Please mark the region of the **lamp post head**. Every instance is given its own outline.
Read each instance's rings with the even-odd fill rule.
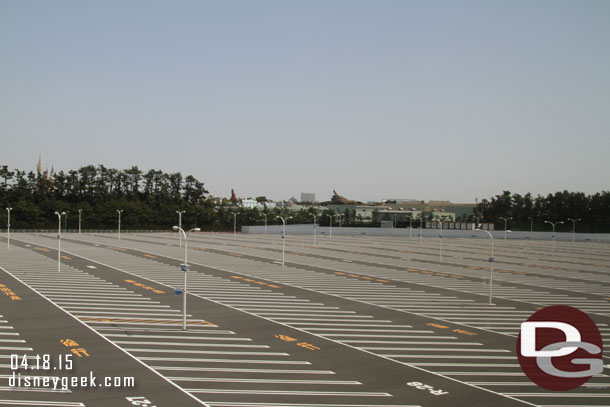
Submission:
[[[180,228],[177,226],[173,226],[173,228],[171,228],[175,231],[178,231]]]
[[[199,228],[194,228],[189,231],[191,232],[199,232],[202,230]]]

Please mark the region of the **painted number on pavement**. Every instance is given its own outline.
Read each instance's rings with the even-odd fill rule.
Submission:
[[[424,384],[420,382],[408,382],[407,385],[415,388],[421,390],[427,390],[432,394],[436,396],[445,395],[450,393],[439,389],[434,389],[434,387],[429,385]]]
[[[132,405],[137,406],[156,407],[149,400],[144,397],[139,396],[137,397],[126,397],[126,398],[131,404]]]

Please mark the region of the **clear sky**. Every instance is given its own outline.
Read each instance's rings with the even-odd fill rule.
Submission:
[[[610,189],[610,0],[442,1],[337,0],[279,1],[62,1],[0,0],[0,165],[34,171],[40,152],[45,166],[67,170],[94,163],[122,169],[135,165],[197,176],[214,195],[229,196],[231,187],[242,197],[263,195],[276,199],[300,197],[300,192],[315,192],[318,199],[329,199],[333,189],[349,198],[367,201],[386,198],[445,199],[466,203],[506,191],[540,194],[566,189],[591,193]]]

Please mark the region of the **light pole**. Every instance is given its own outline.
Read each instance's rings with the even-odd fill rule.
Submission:
[[[394,213],[394,223],[393,227],[396,228],[397,226],[397,215],[398,214]]]
[[[6,207],[6,210],[8,214],[7,225],[7,250],[10,250],[10,211],[13,209],[9,207]]]
[[[79,217],[78,225],[79,235],[81,234],[81,219],[82,209],[78,209]]]
[[[411,240],[412,237],[412,218],[411,216],[407,216],[407,217],[409,220],[409,236]]]
[[[342,225],[342,219],[343,215],[341,214],[337,214],[336,216],[338,217],[339,221],[339,226],[341,229]]]
[[[265,213],[263,213],[264,219],[265,217],[264,226],[264,233],[266,236],[267,232],[267,214]]]
[[[480,217],[474,216],[475,221],[476,219],[474,229],[480,228],[480,219],[482,219],[482,217]]]
[[[288,217],[284,218],[280,216],[276,217],[280,219],[281,219],[283,223],[282,242],[282,264],[283,268],[285,265],[285,241],[286,225],[286,221],[292,217]]]
[[[178,214],[179,218],[179,222],[178,225],[181,229],[182,227],[182,221],[181,223],[182,214],[186,212],[187,211],[174,211]],[[179,247],[182,247],[182,235],[183,234],[179,233]]]
[[[184,273],[184,280],[183,301],[183,324],[182,329],[186,331],[186,308],[187,286],[187,272],[188,272],[187,253],[188,248],[187,241],[187,235],[185,231],[179,226],[173,226],[173,230],[180,232],[181,236],[184,235],[185,243],[184,249],[185,249],[184,259],[184,263],[181,267],[181,269]],[[188,232],[196,232],[200,231],[200,228],[194,228]]]
[[[575,224],[577,221],[581,221],[581,218],[575,219],[570,218],[567,220],[572,221],[573,225],[572,238],[572,243],[576,242],[575,241]]]
[[[533,232],[533,217],[528,217],[529,220],[530,218],[530,232]]]
[[[316,216],[315,214],[311,214],[313,217],[314,223],[313,228],[313,232],[314,246],[316,246],[317,245],[316,240]]]
[[[439,261],[442,261],[442,229],[443,223],[441,219],[437,220],[437,221],[439,224],[440,229],[439,234],[440,241],[439,254]]]
[[[544,223],[547,223],[552,225],[553,234],[552,235],[552,254],[554,258],[555,250],[555,229],[556,225],[562,224],[565,222],[561,221],[557,222],[554,223],[550,221],[544,221]]]
[[[330,219],[329,228],[329,238],[332,239],[332,225],[333,215],[328,215]]]
[[[121,239],[120,235],[121,229],[121,213],[124,211],[122,210],[116,210],[116,211],[118,214],[118,237],[119,241]]]
[[[491,240],[491,257],[489,258],[490,266],[489,287],[489,303],[491,306],[492,302],[492,295],[493,291],[492,287],[493,283],[493,271],[494,255],[494,251],[493,238],[492,234],[488,231],[478,228],[475,230],[484,232],[488,234]]]
[[[506,218],[502,217],[498,218],[504,220],[505,225],[504,226],[504,240],[506,240],[507,236],[507,222],[508,220],[512,220],[512,217]]]
[[[233,238],[235,241],[236,237],[236,220],[237,216],[236,212],[232,212],[232,213],[234,217],[234,231]]]
[[[416,217],[420,220],[420,247],[423,243],[423,225],[424,217],[420,216]]]
[[[58,217],[58,236],[57,234],[58,240],[58,272],[60,272],[61,258],[61,219],[62,215],[66,215],[65,211],[60,213],[58,212],[54,212]]]

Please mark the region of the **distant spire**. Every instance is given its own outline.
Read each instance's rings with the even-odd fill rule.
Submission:
[[[39,152],[39,158],[37,166],[37,172],[40,177],[42,174],[42,166],[41,155]]]

